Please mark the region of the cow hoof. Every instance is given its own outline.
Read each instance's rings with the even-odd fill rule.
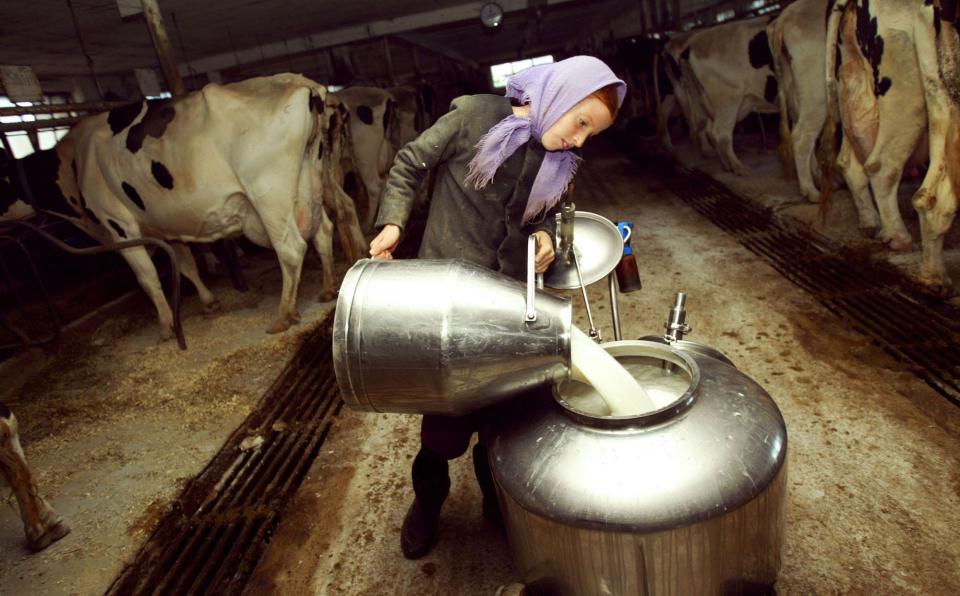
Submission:
[[[295,310],[289,316],[289,321],[293,324],[299,324],[301,321],[301,316],[299,312]]]
[[[957,295],[956,291],[951,282],[942,280],[942,278],[934,279],[925,279],[921,277],[921,281],[929,292],[938,299],[945,300],[953,298]]]
[[[272,334],[281,333],[287,331],[291,326],[288,318],[281,318],[275,322],[267,329],[267,333]]]
[[[902,252],[910,250],[912,247],[912,242],[910,239],[898,238],[893,238],[888,240],[887,239],[887,244],[890,249],[895,251]]]
[[[175,338],[175,333],[172,327],[165,326],[161,329],[160,336],[160,341],[164,342]]]
[[[42,534],[33,538],[28,538],[28,546],[32,552],[38,552],[46,548],[51,544],[66,536],[70,532],[70,528],[62,520],[48,526]]]
[[[210,302],[203,305],[203,312],[208,314],[219,311],[221,308],[221,304],[219,299],[215,299]]]
[[[868,238],[875,239],[879,232],[879,226],[862,226],[858,228],[863,236]]]
[[[337,292],[333,290],[326,290],[320,294],[318,300],[321,302],[326,302],[334,300],[337,296]]]

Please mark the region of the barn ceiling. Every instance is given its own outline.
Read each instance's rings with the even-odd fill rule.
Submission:
[[[498,0],[506,11],[502,27],[491,33],[477,19],[481,2],[457,0],[158,0],[177,62],[185,74],[233,68],[256,61],[268,61],[287,54],[299,54],[320,47],[388,35],[402,37],[452,57],[481,64],[514,59],[570,45],[592,33],[604,33],[630,17],[639,31],[639,5],[653,5],[653,0]],[[117,0],[0,0],[0,64],[32,66],[42,82],[86,75],[92,70],[99,74],[128,73],[135,68],[158,68],[157,59],[143,17],[122,19]],[[659,5],[681,6],[681,12],[697,9],[711,0],[660,0]],[[78,37],[82,37],[92,65],[85,57]],[[125,4],[137,6],[140,0],[119,0]]]

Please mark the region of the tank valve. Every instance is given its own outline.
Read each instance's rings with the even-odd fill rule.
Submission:
[[[557,256],[559,260],[567,265],[572,265],[574,260],[574,223],[576,208],[575,204],[569,197],[569,191],[561,204],[561,209],[556,215],[556,234]]]
[[[684,335],[691,332],[692,328],[684,322],[686,314],[685,307],[685,301],[686,297],[684,292],[678,292],[676,296],[676,300],[674,305],[671,309],[665,324],[666,333],[663,338],[668,342],[672,342],[682,340]]]

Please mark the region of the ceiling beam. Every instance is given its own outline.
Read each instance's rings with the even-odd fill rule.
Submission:
[[[479,18],[480,7],[486,2],[469,2],[464,4],[365,24],[342,27],[245,49],[220,53],[190,61],[193,72],[204,72],[221,70],[253,62],[331,47],[388,35],[396,36],[422,28]],[[558,5],[577,0],[497,0],[506,13],[515,12],[536,5]],[[181,64],[180,68],[181,74],[188,75],[186,64]],[[431,50],[443,53],[440,49],[431,46]]]
[[[455,50],[424,39],[417,35],[406,33],[393,36],[410,44],[451,59],[475,69],[479,69],[479,65],[473,60],[468,58]]]

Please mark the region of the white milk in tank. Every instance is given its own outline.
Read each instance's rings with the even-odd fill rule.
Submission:
[[[571,327],[571,359],[573,379],[591,385],[590,389],[595,389],[593,402],[599,397],[605,413],[597,415],[627,416],[642,414],[659,408],[630,372],[578,328]]]
[[[624,369],[630,373],[654,403],[654,409],[659,409],[676,401],[688,389],[690,382],[689,377],[681,371],[669,373],[662,369],[660,361],[649,359],[640,359],[628,358],[628,363],[621,363]],[[563,386],[563,400],[574,409],[594,416],[613,416],[610,409],[594,387],[575,378]],[[636,415],[644,412],[636,411]]]

